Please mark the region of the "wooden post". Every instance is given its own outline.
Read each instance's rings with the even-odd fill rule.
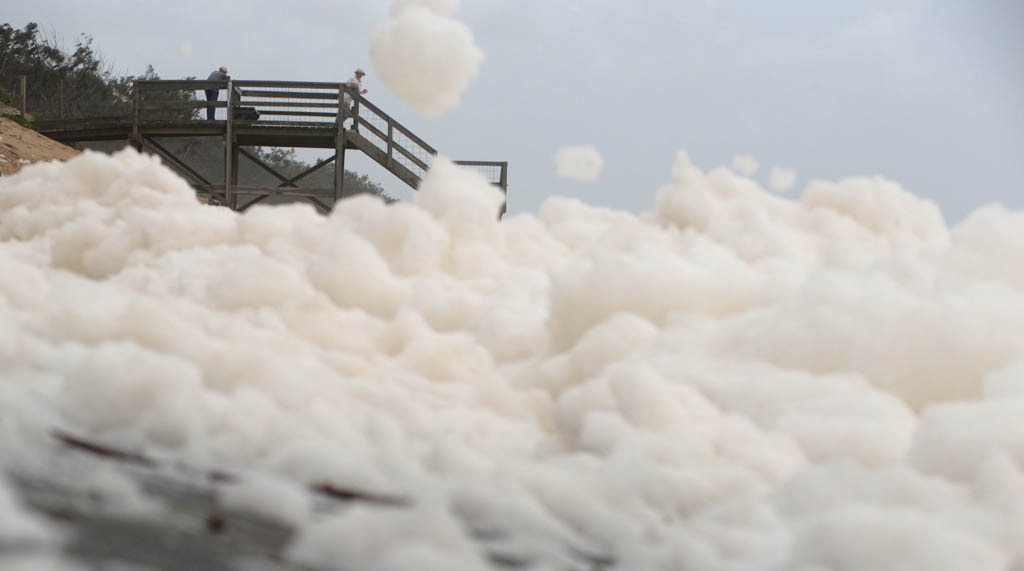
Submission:
[[[341,83],[338,86],[338,116],[335,120],[335,125],[337,128],[334,138],[334,201],[336,205],[345,196],[345,112],[349,110],[345,108],[345,84]],[[333,210],[334,205],[330,206]]]
[[[352,126],[352,130],[358,132],[359,125],[358,121],[359,117],[359,110],[361,98],[358,88],[351,88],[354,104],[352,109],[353,121]]]
[[[504,195],[504,198],[499,215],[500,220],[506,212],[507,208],[507,178],[508,162],[502,162],[500,167],[499,184]]]
[[[240,147],[236,142],[232,141],[232,168],[231,179],[232,189],[237,188],[239,181],[239,167]],[[236,194],[234,197],[234,203],[231,207],[232,209],[237,210],[238,202],[239,198]]]
[[[345,170],[345,156],[346,134],[342,131],[339,138],[337,146],[337,154],[335,160],[336,177],[335,186],[335,193],[336,201],[345,198],[344,178]]]
[[[503,192],[507,193],[507,177],[508,163],[503,161],[500,165],[499,184]]]
[[[344,197],[344,180],[346,136],[343,124],[345,116],[345,106],[344,102],[345,84],[339,84],[338,97],[338,110],[336,119],[335,166],[335,174],[333,198],[335,204]]]
[[[65,119],[64,102],[64,98],[63,79],[60,79],[58,83],[59,114],[60,119]]]
[[[21,75],[20,78],[21,104],[21,113],[22,119],[27,120],[27,99],[26,95],[27,89],[27,75]]]
[[[386,167],[390,169],[393,163],[394,134],[393,135],[394,127],[393,122],[389,120],[388,122],[387,143],[387,150]]]
[[[226,98],[227,110],[225,136],[224,140],[225,150],[225,164],[224,179],[225,197],[226,205],[234,211],[237,207],[236,198],[234,194],[233,185],[233,179],[234,167],[233,160],[237,152],[234,142],[233,123],[233,104],[234,100],[232,82],[228,79],[226,88],[227,92]]]
[[[142,96],[138,80],[133,83],[133,112],[132,135],[132,144],[136,149],[141,152],[143,147],[142,143],[141,126],[141,100]]]

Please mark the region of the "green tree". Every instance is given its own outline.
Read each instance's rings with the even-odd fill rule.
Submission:
[[[21,31],[6,23],[0,25],[0,86],[11,93],[20,92],[20,77],[27,77],[26,111],[36,118],[76,118],[123,114],[128,108],[126,102],[113,97],[111,85],[113,78],[109,68],[105,67],[94,50],[92,38],[83,34],[76,40],[74,49],[69,53],[62,49],[56,41],[42,37],[37,23],[29,23]]]

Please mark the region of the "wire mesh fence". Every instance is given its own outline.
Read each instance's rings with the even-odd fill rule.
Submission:
[[[131,109],[130,93],[104,83],[87,74],[71,74],[61,75],[54,73],[35,76],[29,80],[25,76],[5,77],[0,83],[0,104],[29,120],[56,120],[127,116]]]
[[[259,82],[240,81],[232,82],[233,100],[237,106],[234,111],[237,119],[259,119],[262,123],[273,124],[288,124],[321,126],[334,124],[339,110],[339,85],[322,83],[272,82]]]
[[[508,162],[480,161],[453,161],[457,164],[465,168],[478,172],[492,184],[499,186],[504,190],[507,189],[507,174]]]

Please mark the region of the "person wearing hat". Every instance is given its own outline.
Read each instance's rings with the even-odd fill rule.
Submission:
[[[360,94],[365,94],[369,91],[362,87],[362,78],[366,75],[364,70],[358,67],[354,72],[353,77],[348,80],[346,84],[351,89]],[[354,113],[355,111],[353,98],[352,98],[347,91],[343,96],[343,100],[347,108]],[[355,129],[357,126],[355,120],[351,128]]]
[[[347,85],[355,89],[358,93],[362,94],[366,94],[368,91],[362,88],[362,84],[361,83],[362,79],[366,74],[361,68],[357,68],[354,72],[354,76],[348,80]]]
[[[226,66],[222,66],[217,70],[213,71],[207,78],[208,81],[225,81],[229,80],[228,70]],[[219,95],[219,89],[209,88],[205,90],[205,95],[208,102],[217,102]],[[207,120],[214,120],[216,108],[215,106],[207,106]]]

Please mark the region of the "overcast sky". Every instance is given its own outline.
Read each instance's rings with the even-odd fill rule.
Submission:
[[[219,65],[227,65],[235,79],[345,81],[357,65],[367,69],[368,98],[446,155],[456,159],[510,161],[509,212],[535,211],[546,196],[576,196],[589,203],[638,212],[650,209],[656,188],[669,181],[673,156],[683,148],[702,169],[729,164],[736,155],[752,155],[762,166],[754,177],[766,185],[771,166],[791,167],[799,174],[793,197],[809,179],[878,174],[897,180],[914,193],[935,200],[953,224],[980,205],[996,201],[1016,209],[1024,207],[1024,3],[1019,0],[860,0],[854,3],[813,0],[636,0],[617,2],[570,0],[462,0],[455,16],[470,27],[485,58],[479,75],[468,85],[460,105],[433,119],[420,117],[377,80],[369,57],[370,32],[388,19],[389,0],[322,0],[229,2],[209,0],[38,0],[4,4],[2,20],[19,28],[32,21],[70,48],[78,34],[92,35],[96,49],[118,74],[141,74],[150,63],[162,78],[203,77]],[[558,178],[554,157],[561,147],[593,144],[605,160],[601,177],[586,183]],[[347,164],[395,190],[402,185],[367,160],[351,157]]]

